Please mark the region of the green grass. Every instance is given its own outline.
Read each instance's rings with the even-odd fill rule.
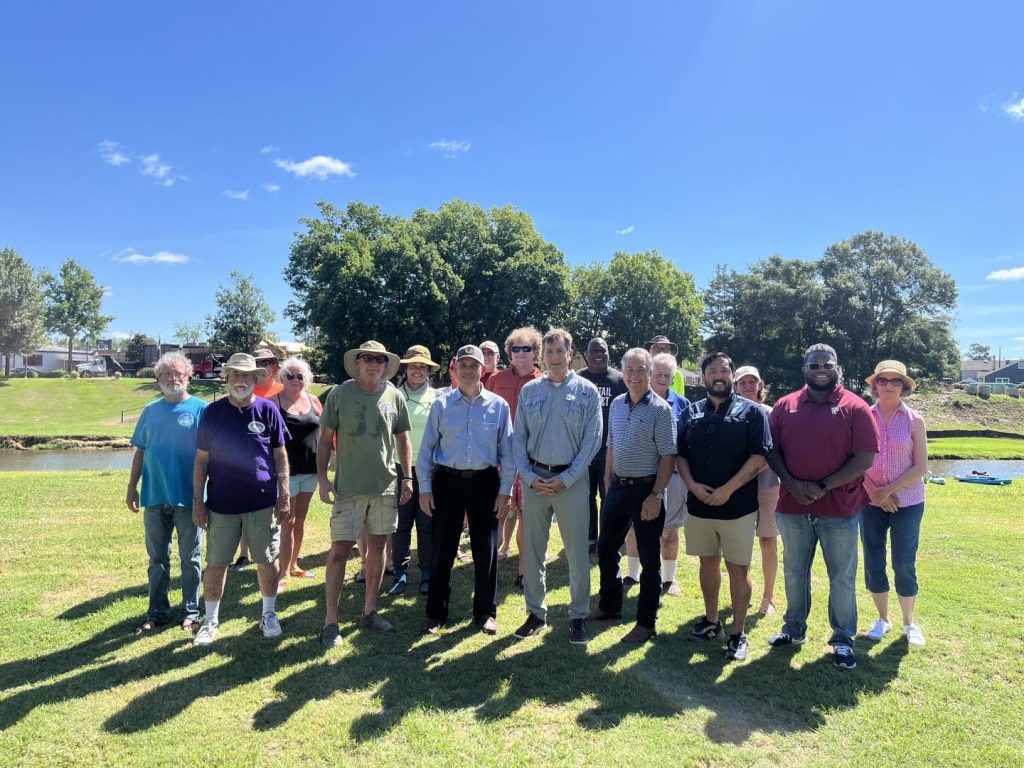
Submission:
[[[352,621],[361,607],[362,588],[346,589],[341,605],[346,646],[323,657],[315,640],[323,619],[322,569],[327,540],[327,509],[317,502],[311,512],[304,564],[317,568],[319,579],[283,593],[279,602],[285,634],[279,643],[264,641],[256,626],[259,605],[253,570],[231,575],[222,610],[222,633],[211,650],[192,649],[175,628],[135,641],[129,633],[144,615],[146,567],[141,520],[123,506],[126,472],[0,474],[0,766],[208,766],[449,765],[897,766],[1019,765],[1024,748],[1024,667],[1017,658],[1024,638],[1019,583],[1024,487],[931,486],[918,565],[922,587],[918,616],[930,642],[926,649],[910,649],[895,633],[879,644],[858,643],[859,665],[852,673],[833,669],[828,658],[824,568],[819,561],[814,570],[816,597],[808,643],[792,652],[767,650],[764,639],[781,625],[779,616],[748,625],[752,654],[744,664],[725,664],[720,644],[690,643],[684,635],[701,610],[695,563],[683,558],[679,576],[684,596],[665,599],[656,640],[633,651],[616,642],[630,624],[596,627],[589,647],[567,644],[567,575],[560,555],[549,569],[552,629],[534,641],[514,642],[510,633],[523,617],[522,596],[512,588],[515,558],[500,566],[499,634],[494,639],[469,631],[471,565],[456,567],[452,629],[429,641],[419,637],[424,600],[417,595],[380,602],[397,629],[384,637],[355,631]],[[868,595],[860,588],[861,628],[872,620]],[[624,607],[627,618],[635,612],[635,591]],[[561,555],[555,534],[549,551]]]
[[[992,438],[964,437],[966,438],[934,438],[928,440],[929,459],[1024,459],[1024,440]]]

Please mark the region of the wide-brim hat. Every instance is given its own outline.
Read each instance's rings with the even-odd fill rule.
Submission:
[[[255,373],[260,384],[265,380],[269,374],[268,370],[257,365],[255,357],[246,353],[234,353],[222,366],[222,370],[225,375],[232,370],[242,373]]]
[[[664,335],[657,335],[648,342],[646,346],[647,350],[650,351],[651,347],[656,344],[665,344],[669,345],[672,356],[678,356],[678,346]]]
[[[280,363],[280,359],[274,351],[266,347],[256,349],[253,353],[253,357],[258,361],[263,360],[273,360],[276,362]]]
[[[355,349],[351,349],[346,352],[343,359],[344,370],[352,378],[357,378],[356,357],[362,353],[384,354],[389,359],[382,380],[388,380],[394,377],[400,365],[400,358],[395,354],[387,351],[382,343],[371,340],[365,342]]]
[[[907,382],[911,389],[916,389],[916,381],[908,375],[905,364],[896,360],[886,360],[877,364],[872,375],[866,377],[865,381],[869,386],[873,386],[876,378],[880,375],[887,373],[890,374],[897,374]]]
[[[754,376],[759,381],[763,383],[763,379],[761,377],[757,368],[753,366],[748,365],[746,366],[742,366],[736,369],[734,373],[734,381],[737,381],[743,377],[749,375]]]
[[[413,345],[407,349],[404,356],[399,362],[406,365],[414,363],[420,363],[428,366],[430,370],[435,372],[440,369],[440,365],[434,362],[431,358],[431,354],[429,349],[422,345]]]

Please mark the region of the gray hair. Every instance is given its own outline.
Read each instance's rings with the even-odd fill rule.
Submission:
[[[158,378],[168,367],[183,368],[190,377],[193,371],[193,364],[189,358],[179,351],[170,351],[163,354],[156,362],[153,367],[154,371],[154,376]]]
[[[654,356],[652,362],[652,367],[661,364],[670,366],[674,376],[674,374],[678,367],[676,359],[669,353],[663,352]]]
[[[644,362],[649,377],[653,370],[653,359],[648,350],[640,347],[635,347],[627,350],[624,354],[621,360],[621,366],[624,372],[626,365],[626,359],[633,357],[641,358]]]
[[[297,372],[303,374],[303,384],[305,389],[312,383],[313,375],[310,366],[304,359],[297,357],[289,357],[280,362],[280,366],[277,375],[278,382],[285,383],[287,373],[291,370],[297,370]]]

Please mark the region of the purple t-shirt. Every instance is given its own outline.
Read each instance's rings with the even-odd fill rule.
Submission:
[[[277,482],[273,449],[284,446],[289,437],[283,418],[277,406],[267,399],[256,397],[251,405],[243,407],[234,406],[226,396],[210,404],[204,412],[196,438],[196,448],[209,453],[207,496],[207,508],[221,514],[241,514],[274,506],[277,496]]]

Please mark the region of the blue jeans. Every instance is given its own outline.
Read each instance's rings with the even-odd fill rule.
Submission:
[[[856,516],[845,518],[779,513],[776,519],[782,538],[785,588],[787,604],[782,631],[794,637],[805,637],[812,602],[811,585],[811,571],[817,545],[820,543],[830,583],[828,609],[832,633],[829,643],[853,646],[857,627],[857,610],[855,586],[858,555],[858,526]]]
[[[859,514],[860,531],[864,554],[865,584],[870,593],[887,593],[890,588],[886,570],[886,533],[891,541],[891,556],[897,594],[902,597],[912,597],[918,595],[918,583],[916,573],[916,557],[919,541],[920,527],[924,511],[924,502],[900,508],[891,514],[873,505],[866,506]]]
[[[177,529],[181,574],[182,602],[179,621],[188,618],[199,620],[199,590],[201,579],[201,530],[192,522],[192,509],[167,505],[146,506],[143,513],[146,546],[149,557],[148,577],[149,585],[149,605],[147,618],[158,623],[166,623],[170,618],[170,607],[168,597],[170,574],[170,560],[172,533]]]

